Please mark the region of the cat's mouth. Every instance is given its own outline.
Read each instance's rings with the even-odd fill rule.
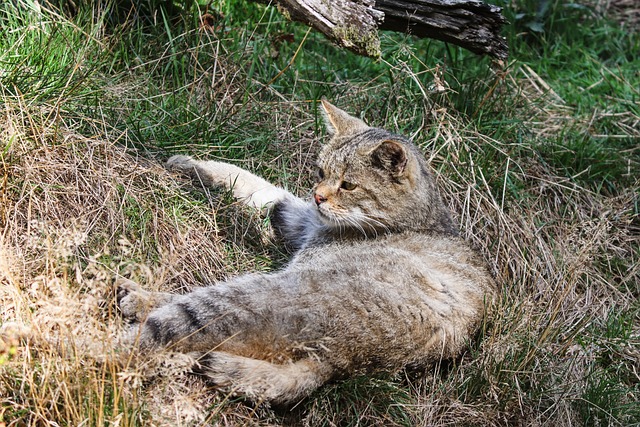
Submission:
[[[350,212],[347,210],[335,207],[330,206],[325,203],[318,206],[318,213],[320,214],[320,218],[326,225],[343,228],[351,223],[350,219]]]
[[[373,234],[377,235],[382,231],[388,230],[388,228],[384,223],[377,219],[371,218],[358,209],[356,210],[349,210],[326,206],[325,204],[318,206],[318,210],[320,218],[326,225],[343,230],[352,229],[358,232],[366,235]]]

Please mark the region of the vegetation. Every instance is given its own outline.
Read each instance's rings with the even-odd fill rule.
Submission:
[[[640,426],[640,149],[640,40],[637,23],[612,13],[616,9],[599,10],[594,3],[532,2],[517,0],[506,6],[511,60],[499,65],[443,43],[393,34],[382,36],[382,60],[375,62],[336,48],[304,26],[287,22],[274,8],[243,1],[221,0],[179,8],[171,2],[45,2],[9,0],[0,6],[0,426],[77,425],[359,425],[412,426],[477,425]],[[466,354],[424,372],[347,380],[327,387],[289,411],[253,406],[218,392],[187,372],[193,360],[181,354],[138,355],[126,352],[119,341],[126,326],[117,313],[112,283],[118,274],[128,275],[148,288],[180,291],[242,272],[275,269],[286,258],[270,238],[267,224],[255,213],[236,204],[222,191],[204,189],[162,169],[162,160],[174,152],[233,161],[303,195],[310,188],[314,157],[324,137],[316,103],[322,95],[373,124],[411,135],[432,162],[447,201],[455,211],[464,236],[481,251],[504,292]]]

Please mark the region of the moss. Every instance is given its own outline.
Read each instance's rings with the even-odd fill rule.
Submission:
[[[279,4],[276,4],[276,7],[279,13],[280,12],[287,20],[291,21],[293,20],[289,11],[289,10]]]
[[[381,57],[380,41],[376,31],[363,31],[360,27],[353,25],[339,25],[334,28],[333,35],[339,44],[360,54],[364,54],[370,57],[377,59]]]

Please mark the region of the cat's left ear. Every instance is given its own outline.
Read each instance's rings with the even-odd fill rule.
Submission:
[[[358,118],[353,116],[329,103],[325,98],[321,98],[321,103],[323,108],[326,128],[330,136],[336,136],[352,134],[370,128],[365,122]]]
[[[408,160],[408,154],[403,144],[399,142],[391,140],[385,140],[372,151],[371,154],[373,165],[388,171],[395,176],[401,176],[405,171]]]

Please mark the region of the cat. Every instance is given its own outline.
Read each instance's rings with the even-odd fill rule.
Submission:
[[[148,292],[129,280],[119,286],[119,305],[124,316],[133,319],[136,344],[145,350],[167,347],[177,351],[202,353],[199,370],[218,386],[254,401],[282,405],[294,404],[324,384],[335,379],[381,371],[395,372],[403,368],[423,369],[438,360],[457,356],[478,328],[487,307],[496,296],[496,287],[481,258],[460,238],[421,151],[406,138],[372,126],[321,99],[330,141],[320,149],[318,179],[311,200],[304,200],[234,165],[212,161],[199,161],[183,155],[170,157],[167,167],[190,174],[206,185],[227,187],[238,200],[268,213],[275,233],[294,254],[284,269],[269,274],[248,274],[180,295]]]

